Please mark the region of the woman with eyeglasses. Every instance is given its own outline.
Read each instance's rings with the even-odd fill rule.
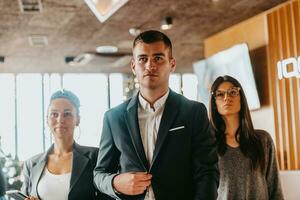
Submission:
[[[100,196],[93,183],[93,170],[96,164],[98,152],[98,148],[92,147],[82,146],[76,143],[73,138],[75,127],[79,125],[80,121],[80,117],[79,112],[80,102],[77,96],[69,90],[61,90],[54,93],[51,97],[47,115],[47,122],[54,140],[54,144],[45,152],[37,155],[26,161],[25,161],[23,169],[24,181],[21,191],[30,197],[25,200],[34,200],[38,199],[47,200],[80,200],[87,199],[92,200],[99,199],[103,199],[102,194]]]
[[[241,85],[236,79],[230,76],[220,76],[213,83],[211,89],[211,93],[209,113],[212,127],[217,139],[219,160],[220,182],[218,192],[218,200],[282,200],[283,198],[278,169],[275,148],[272,140],[269,134],[263,130],[255,130],[253,126],[245,94]]]

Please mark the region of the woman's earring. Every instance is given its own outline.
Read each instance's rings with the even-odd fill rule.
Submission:
[[[75,126],[78,127],[74,130],[78,130],[74,132],[76,133],[74,134],[75,136],[77,132],[78,133],[76,138],[74,139],[75,141],[79,140],[79,139],[81,135],[81,129],[79,125]]]

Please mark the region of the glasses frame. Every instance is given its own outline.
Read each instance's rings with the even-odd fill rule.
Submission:
[[[218,96],[216,96],[216,92],[218,91],[217,89],[215,92],[211,92],[212,96],[215,96],[213,97],[217,100],[224,100],[225,96],[226,96],[225,94],[230,97],[235,97],[241,94],[240,93],[241,88],[239,87],[231,87],[231,88],[225,91],[221,91],[225,93],[224,94],[224,96],[222,98]],[[229,93],[229,92],[233,90],[234,89],[236,89],[238,91],[237,95],[233,95]]]

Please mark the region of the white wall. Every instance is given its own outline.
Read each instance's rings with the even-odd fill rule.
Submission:
[[[296,171],[280,171],[281,180],[282,184],[283,191],[285,199],[286,200],[299,200],[300,198],[300,177],[300,173],[299,169],[298,171],[294,170]]]
[[[274,119],[274,115],[273,110],[271,106],[263,106],[265,107],[261,107],[259,110],[251,111],[251,115],[255,130],[256,129],[262,129],[268,132],[271,136],[274,142],[274,143],[276,147],[275,132]]]

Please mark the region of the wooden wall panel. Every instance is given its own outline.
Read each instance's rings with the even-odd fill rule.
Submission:
[[[274,114],[274,119],[269,118],[269,123],[274,124],[277,153],[281,170],[289,170],[300,169],[300,78],[293,77],[279,80],[278,76],[277,65],[278,61],[292,57],[297,58],[300,56],[300,0],[290,0],[257,16],[256,16],[209,37],[204,42],[204,48],[206,57],[239,43],[244,42],[248,43],[250,51],[250,55],[260,99],[265,107],[271,106]],[[293,70],[290,65],[288,70]],[[269,99],[265,98],[269,95]],[[250,33],[248,30],[252,30]]]
[[[209,37],[204,40],[204,55],[206,58],[218,52],[231,47],[236,44],[246,42],[250,51],[267,45],[267,34],[265,29],[266,25],[265,15],[261,14],[263,15],[258,15],[251,18],[235,25],[216,34]],[[251,33],[248,31],[251,30]]]
[[[300,16],[299,12],[300,4],[300,0],[293,0],[284,5],[273,10],[267,14],[268,34],[269,41],[268,44],[268,61],[270,93],[270,97],[274,111],[274,118],[277,141],[276,139],[280,168],[283,170],[287,170],[300,169],[300,90],[300,80],[296,77],[281,79],[278,78],[277,63],[278,61],[292,57],[298,58],[300,55]],[[287,68],[292,71],[292,65]]]

